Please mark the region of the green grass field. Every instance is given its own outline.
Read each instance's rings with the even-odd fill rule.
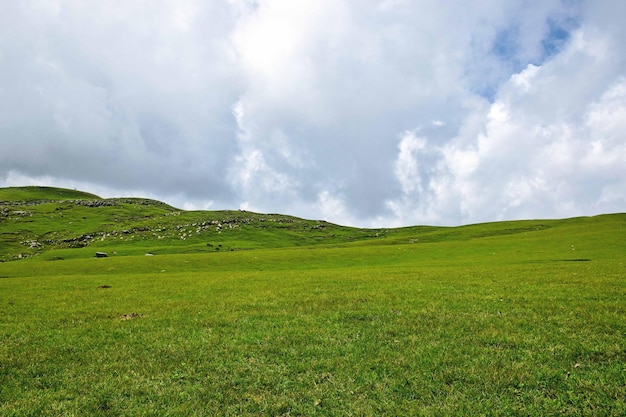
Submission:
[[[364,416],[553,415],[626,416],[626,214],[618,214],[584,218],[491,223],[458,227],[417,227],[375,230],[347,228],[323,222],[245,212],[183,212],[153,200],[127,199],[105,200],[78,192],[30,187],[25,189],[0,189],[0,233],[0,364],[0,416],[258,416]],[[95,259],[95,251],[106,251],[110,257]]]

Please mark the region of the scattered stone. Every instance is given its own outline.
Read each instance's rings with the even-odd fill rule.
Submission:
[[[128,321],[126,320],[130,320],[141,317],[142,316],[138,313],[136,313],[132,312],[134,313],[124,314],[121,318],[121,320]]]
[[[42,247],[42,244],[38,242],[35,240],[27,240],[29,241],[24,241],[20,243],[26,246],[27,246],[32,249],[38,249]]]
[[[96,252],[95,257],[98,258],[103,258],[108,257],[108,254],[103,252]]]

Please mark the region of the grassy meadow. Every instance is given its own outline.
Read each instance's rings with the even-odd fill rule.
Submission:
[[[0,415],[5,416],[364,416],[553,415],[626,416],[626,214],[569,219],[503,222],[455,227],[417,227],[369,230],[343,227],[324,222],[245,212],[184,212],[158,202],[138,199],[106,199],[68,190],[30,187],[0,190],[0,304]],[[108,258],[94,258],[95,251],[108,252]]]

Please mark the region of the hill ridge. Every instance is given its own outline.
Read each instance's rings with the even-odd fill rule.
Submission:
[[[493,238],[547,231],[556,227],[564,227],[567,223],[586,224],[586,228],[603,216],[550,220],[523,220],[482,223],[452,227],[436,226],[415,226],[396,228],[358,228],[338,225],[321,220],[308,220],[281,214],[265,214],[241,210],[197,211],[180,210],[157,200],[127,197],[106,199],[80,191],[49,187],[0,187],[0,260],[5,261],[39,256],[43,259],[54,259],[93,256],[95,251],[113,252],[119,255],[132,255],[178,253],[208,253],[243,250],[328,245],[379,245],[420,244]],[[626,215],[617,213],[616,217],[603,217],[621,227],[626,226]]]

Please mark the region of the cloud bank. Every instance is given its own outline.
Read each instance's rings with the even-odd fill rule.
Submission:
[[[342,0],[119,1],[28,0],[2,3],[0,31],[0,186],[38,184],[74,187],[108,196],[131,195],[157,198],[182,208],[242,208],[265,212],[278,212],[360,226],[394,226],[414,224],[456,224],[517,218],[562,217],[626,211],[626,31],[621,21],[626,11],[624,1],[549,0],[531,5],[521,0],[465,2]]]

